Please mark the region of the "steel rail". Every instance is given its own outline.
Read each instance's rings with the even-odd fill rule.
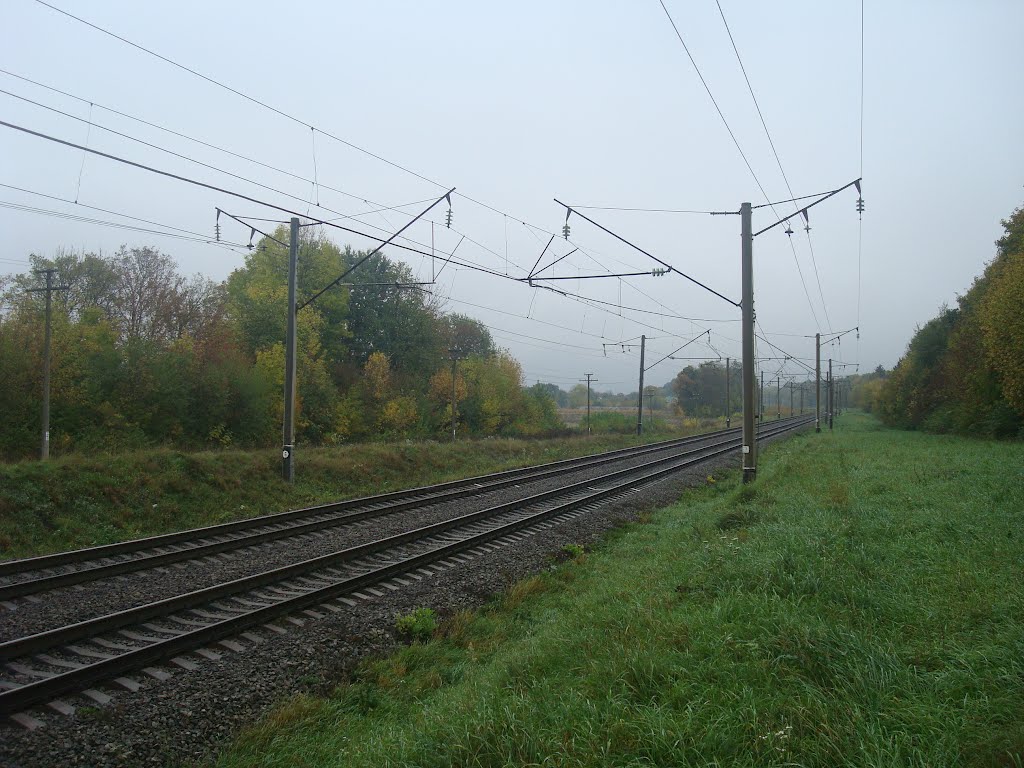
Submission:
[[[106,679],[185,651],[194,649],[278,617],[352,592],[395,576],[400,576],[416,569],[550,518],[642,487],[682,468],[703,462],[734,450],[740,441],[730,438],[714,447],[706,447],[617,472],[598,479],[603,481],[658,465],[665,465],[639,478],[629,479],[494,528],[427,551],[266,606],[201,627],[101,661],[8,690],[0,693],[0,714],[11,714],[65,692],[79,690],[93,682]],[[758,439],[776,436],[810,423],[810,418],[792,420],[765,430]],[[49,648],[82,638],[73,632],[67,637],[42,647]],[[41,637],[37,635],[3,645],[8,647]],[[478,519],[491,510],[483,510],[463,517]],[[169,602],[161,601],[132,611],[133,613]],[[556,491],[547,491],[534,498],[550,498]],[[514,502],[492,509],[496,510],[522,504]],[[30,649],[20,655],[38,652],[29,641]],[[380,541],[407,537],[415,531]],[[73,630],[91,621],[65,628]],[[440,524],[417,530],[426,531]],[[227,583],[236,584],[247,579]]]
[[[523,507],[564,496],[601,482],[634,474],[645,469],[677,460],[682,457],[731,444],[732,437],[722,441],[651,461],[644,464],[619,470],[597,478],[592,478],[501,504],[334,552],[144,605],[18,639],[0,643],[0,662],[35,653],[57,645],[109,631],[246,591],[322,568],[344,563],[411,541],[440,533]]]
[[[0,563],[0,577],[33,572],[97,560],[120,554],[131,554],[164,547],[199,542],[191,546],[73,570],[0,584],[0,600],[7,600],[58,588],[202,557],[332,527],[347,525],[367,519],[490,492],[514,484],[540,480],[602,464],[648,454],[714,438],[732,430],[718,430],[709,433],[526,467],[440,484],[328,504],[115,544]],[[286,526],[247,534],[243,532],[282,524]],[[240,536],[211,541],[206,540],[241,532]],[[337,514],[350,509],[357,510],[347,514]],[[307,523],[291,523],[309,518]]]

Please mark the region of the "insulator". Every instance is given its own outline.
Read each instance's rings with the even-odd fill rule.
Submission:
[[[787,224],[787,226],[785,230],[785,234],[788,236],[792,236],[794,232],[789,224]]]
[[[449,208],[446,213],[446,227],[449,228],[451,227],[453,213],[451,208]]]
[[[562,230],[563,237],[567,240],[570,234],[570,225],[567,223],[563,225]]]
[[[864,201],[862,197],[859,197],[856,204],[856,209],[859,213],[863,213],[865,209]]]

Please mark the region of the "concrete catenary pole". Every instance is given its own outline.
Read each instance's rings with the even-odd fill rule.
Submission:
[[[828,363],[828,379],[827,390],[828,400],[827,404],[828,424],[830,430],[833,430],[833,408],[834,408],[833,393],[832,358],[829,358]]]
[[[638,410],[637,419],[637,436],[642,435],[642,430],[643,426],[642,422],[643,402],[644,376],[645,354],[645,335],[641,335],[640,365],[639,370]]]
[[[781,377],[778,377],[777,380],[777,420],[781,419]]]
[[[815,378],[815,419],[816,433],[821,433],[820,418],[820,394],[821,372],[820,345],[820,333],[816,333],[816,355]]]
[[[45,312],[44,354],[43,365],[43,390],[41,460],[48,460],[50,435],[49,425],[50,417],[50,384],[51,338],[52,292],[52,284],[53,270],[47,269],[46,273]]]
[[[757,456],[756,438],[754,429],[755,389],[754,350],[754,323],[752,249],[753,242],[752,227],[752,210],[750,202],[742,204],[740,209],[741,219],[742,343],[743,360],[742,364],[743,419],[742,450],[743,482],[750,482],[756,478]]]
[[[764,370],[762,369],[760,373],[759,402],[758,417],[758,423],[757,428],[759,433],[763,426],[764,416]]]
[[[57,271],[54,267],[35,271],[45,275],[46,287],[29,289],[27,293],[45,293],[45,321],[43,363],[43,387],[41,445],[40,456],[41,460],[47,460],[49,456],[50,430],[50,391],[52,300],[52,295],[54,291],[71,289],[69,285],[53,286],[53,276]]]
[[[294,482],[294,453],[295,431],[294,426],[296,383],[296,323],[297,319],[296,300],[297,261],[299,234],[299,218],[293,217],[290,222],[290,233],[287,300],[287,324],[285,350],[286,354],[285,367],[283,435],[283,478],[288,482]]]

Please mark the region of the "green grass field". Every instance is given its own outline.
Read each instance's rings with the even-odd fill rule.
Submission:
[[[114,542],[350,498],[440,482],[510,468],[578,456],[637,444],[636,436],[596,435],[553,439],[486,439],[443,443],[423,442],[375,443],[299,450],[296,463],[296,483],[292,486],[282,481],[279,450],[230,450],[187,453],[170,449],[154,449],[120,454],[64,457],[44,463],[31,461],[0,465],[0,560]],[[644,442],[679,436],[680,432],[644,435]]]
[[[735,473],[685,495],[677,504],[611,536],[604,546],[523,582],[479,613],[450,616],[430,643],[409,645],[388,658],[369,662],[324,700],[298,696],[244,734],[220,760],[218,766],[722,766],[1024,766],[1024,531],[1024,446],[887,430],[865,416],[845,415],[834,434],[803,435],[766,450],[757,482],[742,488]]]

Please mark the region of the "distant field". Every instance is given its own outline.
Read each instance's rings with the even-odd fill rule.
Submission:
[[[520,584],[487,609],[450,618],[433,641],[368,664],[325,699],[296,698],[243,737],[220,761],[219,766],[685,766],[1024,766],[1024,479],[1024,446],[886,430],[866,416],[842,417],[834,434],[806,434],[768,448],[756,484],[742,487],[735,472],[617,535],[593,554],[567,551],[570,561]]]

